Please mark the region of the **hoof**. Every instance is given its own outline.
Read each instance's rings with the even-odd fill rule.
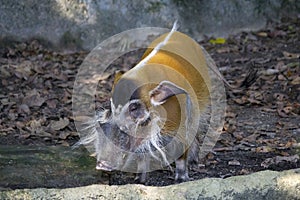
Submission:
[[[145,184],[146,182],[147,177],[147,173],[140,173],[142,174],[137,174],[134,180],[135,181],[141,184]]]
[[[182,174],[178,174],[178,172],[175,177],[175,181],[176,183],[180,183],[185,182],[190,180],[190,179],[187,173]]]

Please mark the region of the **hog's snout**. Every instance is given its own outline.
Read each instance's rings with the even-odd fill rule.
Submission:
[[[113,171],[117,168],[115,167],[113,167],[113,166],[110,162],[106,161],[98,161],[96,167],[97,170],[109,171]]]

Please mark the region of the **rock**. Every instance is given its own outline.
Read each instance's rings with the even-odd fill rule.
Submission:
[[[120,32],[134,28],[146,27],[153,26],[157,27],[170,28],[175,20],[178,20],[180,24],[180,31],[188,34],[197,40],[202,39],[204,35],[219,37],[223,37],[238,32],[256,30],[265,27],[268,20],[280,20],[281,16],[297,16],[294,14],[299,13],[300,5],[299,1],[294,0],[290,1],[278,0],[262,1],[258,0],[252,1],[244,0],[238,1],[234,0],[206,1],[166,0],[161,1],[153,0],[142,1],[104,0],[93,1],[83,0],[58,0],[54,1],[42,0],[2,0],[0,6],[0,47],[7,45],[14,40],[28,40],[33,38],[37,38],[45,42],[45,44],[51,44],[58,48],[65,49],[84,49],[91,50],[102,41],[111,36]]]
[[[30,189],[22,189],[0,192],[0,199],[66,199],[74,200],[79,199],[162,199],[237,199],[241,200],[280,199],[299,199],[300,195],[300,191],[299,187],[300,181],[300,169],[295,169],[281,172],[265,171],[254,173],[250,175],[231,177],[226,179],[214,178],[207,178],[200,180],[162,187],[158,187],[139,185],[107,186],[109,185],[93,185],[82,187],[62,189],[48,189],[44,188]]]
[[[73,199],[169,199],[253,199],[257,200],[264,199],[297,199],[300,195],[300,169],[296,169],[279,172],[271,171],[263,171],[243,176],[235,176],[224,179],[218,178],[206,178],[199,180],[161,187],[147,186],[136,184],[131,184],[119,186],[115,185],[111,186],[107,185],[106,179],[101,172],[95,170],[95,159],[89,156],[87,151],[84,148],[72,149],[68,147],[58,147],[10,146],[0,146],[0,199]],[[28,188],[26,189],[10,189],[12,188]],[[77,185],[89,185],[80,187]]]

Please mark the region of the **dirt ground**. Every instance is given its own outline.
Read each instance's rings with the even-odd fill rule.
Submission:
[[[282,170],[300,167],[300,64],[300,19],[287,19],[280,23],[270,23],[269,27],[264,30],[233,35],[226,39],[207,38],[200,43],[210,54],[215,61],[220,71],[228,81],[234,84],[243,79],[249,68],[257,68],[259,76],[255,83],[244,91],[227,90],[227,106],[226,122],[219,140],[213,152],[209,153],[203,162],[191,168],[189,176],[194,180],[206,177],[219,177],[224,178],[236,175],[248,174],[263,170]],[[75,128],[72,113],[72,91],[75,78],[79,67],[88,52],[63,53],[50,50],[37,40],[22,43],[13,43],[0,49],[0,141],[0,145],[57,145],[70,146],[80,139]],[[174,184],[173,172],[167,170],[152,172],[145,184],[158,186]],[[103,173],[103,184],[120,184],[135,183],[135,174],[116,172],[111,174]],[[115,64],[127,68],[133,67],[137,60],[137,56],[133,53],[119,59]],[[103,88],[97,103],[102,104],[107,98],[109,94],[109,88]]]

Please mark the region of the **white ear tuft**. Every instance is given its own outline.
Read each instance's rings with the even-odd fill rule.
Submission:
[[[157,106],[161,105],[167,101],[160,101],[162,102],[157,101],[152,98],[150,98],[150,101],[153,106]]]

